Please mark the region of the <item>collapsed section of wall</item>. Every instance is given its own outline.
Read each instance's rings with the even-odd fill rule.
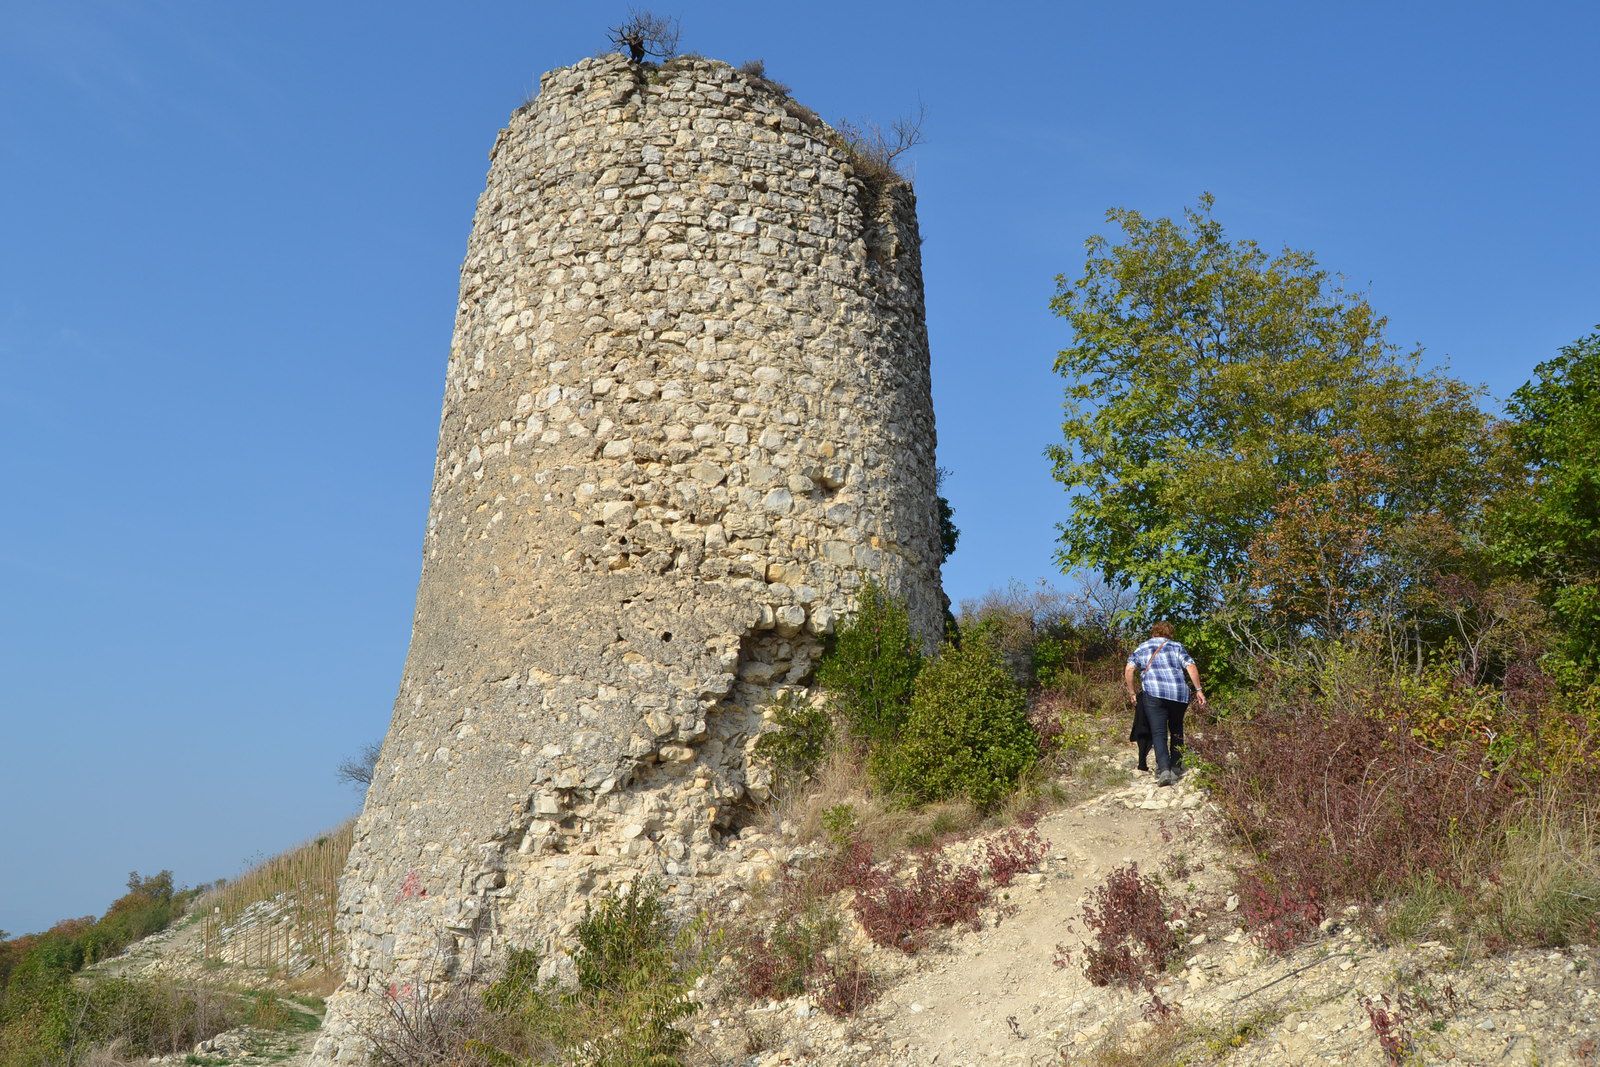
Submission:
[[[720,842],[738,829],[763,785],[748,757],[774,695],[808,677],[826,634],[869,578],[905,598],[930,641],[942,626],[933,424],[915,206],[908,186],[863,183],[832,131],[769,87],[717,62],[686,58],[653,70],[611,55],[550,73],[496,141],[462,272],[413,636],[396,706],[342,885],[341,919],[351,953],[317,1056],[352,1063],[362,1054],[361,1032],[383,996],[406,997],[494,960],[507,945],[539,946],[575,923],[587,895],[653,873],[682,898],[719,873]]]

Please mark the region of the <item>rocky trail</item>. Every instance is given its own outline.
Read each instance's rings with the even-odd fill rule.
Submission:
[[[317,1032],[313,1030],[298,1032],[267,1031],[248,1027],[226,1032],[196,1046],[192,1052],[153,1058],[148,1062],[152,1065],[206,1065],[210,1067],[309,1067]]]
[[[1198,804],[1199,795],[1183,787],[1159,789],[1143,781],[1042,819],[1037,827],[1050,850],[1038,873],[1021,877],[1002,902],[1016,911],[974,937],[960,937],[897,985],[880,1010],[885,1037],[906,1063],[1054,1063],[1056,1046],[1104,1014],[1097,995],[1073,960],[1056,967],[1057,945],[1076,946],[1082,929],[1077,919],[1085,895],[1113,868],[1132,862],[1151,870],[1167,849],[1162,840],[1163,822],[1173,835],[1183,803]]]
[[[990,1065],[1125,1064],[1600,1064],[1600,955],[1593,946],[1560,951],[1525,951],[1463,962],[1445,944],[1379,945],[1343,914],[1324,921],[1317,940],[1282,958],[1265,953],[1247,936],[1229,888],[1232,852],[1222,841],[1204,791],[1188,778],[1167,789],[1136,773],[1126,751],[1099,755],[1116,783],[1098,796],[1049,814],[1037,825],[1050,850],[1037,869],[1005,890],[979,931],[963,931],[911,960],[879,949],[873,961],[892,975],[880,999],[853,1020],[832,1020],[804,999],[747,1009],[741,1030],[767,1039],[767,1047],[735,1058],[726,1042],[710,1061],[764,1067],[792,1064]],[[1113,869],[1130,862],[1161,878],[1167,900],[1182,911],[1184,950],[1154,991],[1174,1012],[1162,1021],[1147,1018],[1151,998],[1144,992],[1095,987],[1084,977],[1082,911],[1088,895]]]

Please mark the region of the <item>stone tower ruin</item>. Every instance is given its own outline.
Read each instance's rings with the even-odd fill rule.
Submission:
[[[703,898],[766,783],[750,752],[777,695],[808,680],[826,635],[869,579],[902,596],[929,642],[942,630],[934,429],[914,195],[904,182],[861,173],[836,133],[774,86],[713,61],[684,58],[654,68],[612,55],[551,72],[496,140],[461,274],[413,634],[395,708],[341,887],[340,918],[350,957],[317,1051],[319,1062],[356,1062],[381,996],[409,996],[491,964],[507,946],[541,947],[571,928],[592,895],[652,874],[681,905]]]

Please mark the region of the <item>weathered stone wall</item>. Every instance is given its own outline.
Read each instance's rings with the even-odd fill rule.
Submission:
[[[496,141],[462,272],[413,636],[395,710],[343,882],[340,919],[352,952],[317,1055],[352,1062],[377,997],[427,987],[493,961],[506,945],[542,945],[576,921],[587,895],[654,873],[683,902],[720,873],[727,843],[764,791],[748,755],[775,694],[808,678],[825,635],[868,577],[905,597],[929,641],[942,628],[933,421],[914,196],[906,185],[864,183],[828,128],[769,88],[720,63],[686,58],[653,70],[610,55],[550,73]]]

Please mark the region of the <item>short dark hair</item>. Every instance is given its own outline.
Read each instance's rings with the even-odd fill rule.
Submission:
[[[1174,628],[1170,622],[1160,621],[1153,624],[1151,628],[1151,636],[1170,639],[1174,637],[1175,632]]]

